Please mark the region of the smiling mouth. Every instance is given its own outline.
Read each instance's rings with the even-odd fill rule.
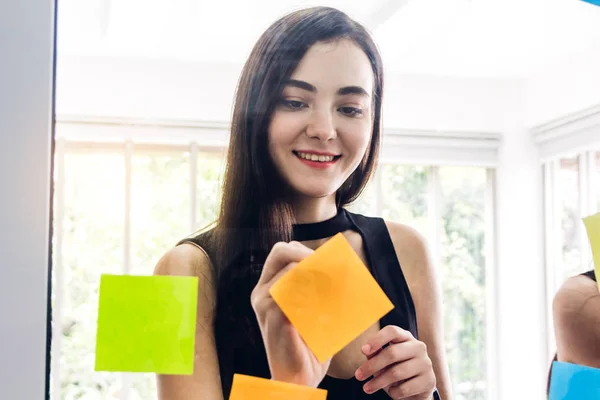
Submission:
[[[329,163],[337,161],[341,156],[341,155],[332,156],[330,155],[321,155],[310,153],[306,153],[295,151],[292,152],[299,158],[303,160],[315,162]]]

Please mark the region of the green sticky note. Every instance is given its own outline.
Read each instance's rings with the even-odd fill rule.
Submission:
[[[600,287],[600,212],[582,219],[586,228],[591,247],[595,269],[595,274],[599,283],[599,289]]]
[[[162,374],[189,375],[193,374],[198,284],[198,277],[160,276],[101,275],[100,286],[99,307],[97,329],[95,371],[128,372],[149,372]]]

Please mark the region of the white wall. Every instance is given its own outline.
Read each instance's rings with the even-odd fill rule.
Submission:
[[[545,318],[546,314],[545,281],[543,250],[543,217],[542,176],[536,146],[524,126],[526,116],[524,103],[526,99],[522,88],[515,88],[513,100],[514,107],[512,116],[507,114],[503,131],[503,143],[500,149],[496,181],[496,251],[497,267],[495,273],[495,280],[497,284],[497,307],[498,375],[498,399],[506,400],[519,399],[543,400],[549,362],[546,350],[547,327]]]
[[[72,115],[170,119],[224,121],[229,119],[234,91],[241,70],[239,66],[224,64],[215,65],[209,68],[191,62],[171,62],[158,60],[92,57],[63,57],[59,54],[57,66],[57,115]]]
[[[45,398],[46,366],[46,319],[48,272],[51,116],[54,2],[45,0],[0,1],[0,189],[0,325],[0,398],[13,400],[37,400]]]
[[[242,67],[234,64],[209,64],[141,59],[131,59],[94,57],[63,57],[59,56],[57,86],[57,115],[97,115],[119,117],[149,117],[157,119],[171,119],[225,121],[229,119],[236,85]],[[424,130],[437,130],[491,132],[502,132],[505,112],[510,112],[511,104],[507,103],[513,85],[501,80],[480,80],[437,78],[413,75],[397,75],[389,73],[386,78],[384,122],[388,127]]]
[[[515,81],[484,79],[467,79],[425,76],[417,75],[401,75],[389,73],[386,77],[384,123],[388,126],[396,128],[457,131],[496,132],[503,132],[505,116],[511,114],[515,105],[511,103],[514,87],[520,83]]]
[[[533,127],[600,104],[600,43],[595,43],[583,51],[578,52],[573,54],[560,63],[549,65],[547,69],[528,80],[526,88],[527,104],[527,117],[525,123],[526,127]]]

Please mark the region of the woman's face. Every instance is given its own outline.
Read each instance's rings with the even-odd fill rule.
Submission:
[[[269,154],[284,180],[299,197],[324,197],[335,193],[361,162],[371,139],[373,119],[372,101],[374,77],[370,62],[363,50],[348,39],[325,43],[317,43],[310,48],[302,59],[286,85],[272,117],[269,129]]]

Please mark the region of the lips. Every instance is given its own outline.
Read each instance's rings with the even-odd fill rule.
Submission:
[[[299,158],[306,161],[318,162],[325,163],[329,163],[337,161],[342,155],[338,155],[331,153],[320,152],[310,151],[304,151],[301,150],[292,152]]]

